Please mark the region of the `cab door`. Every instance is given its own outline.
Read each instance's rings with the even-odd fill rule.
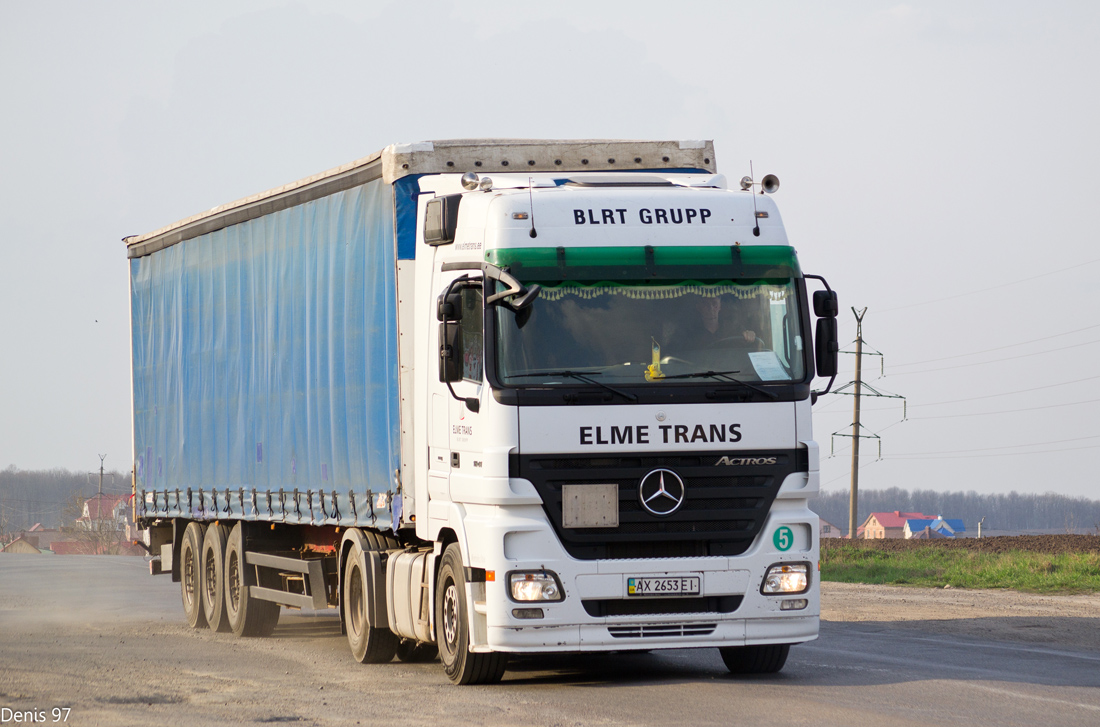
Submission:
[[[431,337],[437,358],[429,378],[428,388],[431,404],[428,410],[429,501],[443,502],[462,501],[453,496],[453,479],[458,478],[468,485],[470,478],[475,476],[482,459],[481,428],[477,423],[484,383],[483,363],[484,355],[484,297],[481,279],[448,273],[437,273],[435,289],[441,297],[449,290],[455,293],[451,318],[457,313],[458,321],[437,323]],[[446,342],[445,325],[452,325],[458,330],[451,342],[456,346],[461,378],[450,382],[442,381],[441,349]]]

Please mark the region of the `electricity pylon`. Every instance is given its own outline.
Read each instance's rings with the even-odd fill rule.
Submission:
[[[842,353],[855,353],[855,377],[853,381],[843,385],[831,393],[854,396],[853,417],[851,435],[839,430],[831,435],[831,452],[832,450],[832,438],[839,436],[853,438],[849,511],[849,539],[855,539],[857,531],[858,481],[860,440],[864,438],[878,440],[879,451],[878,455],[881,460],[881,438],[876,434],[865,429],[860,422],[860,412],[861,396],[867,396],[881,398],[895,398],[903,400],[903,421],[906,417],[904,396],[881,392],[862,381],[862,355],[876,355],[880,357],[880,371],[884,368],[883,354],[873,349],[868,353],[863,353],[862,324],[867,308],[857,311],[853,306],[852,310],[857,323],[856,351],[842,351]],[[865,435],[862,431],[869,431]]]

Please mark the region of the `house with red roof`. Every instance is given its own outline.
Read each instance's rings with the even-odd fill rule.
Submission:
[[[900,539],[905,537],[904,533],[907,519],[935,519],[918,512],[911,512],[893,511],[891,512],[874,512],[869,515],[862,527],[862,537],[866,539]]]
[[[76,523],[87,529],[102,528],[108,523],[114,523],[115,529],[125,530],[129,512],[127,495],[116,495],[98,494],[84,501],[82,517],[76,519]]]
[[[32,536],[21,535],[5,545],[0,546],[0,553],[40,554],[42,552],[39,548],[37,539]]]

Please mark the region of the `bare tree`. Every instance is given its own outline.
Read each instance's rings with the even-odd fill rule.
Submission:
[[[116,555],[121,552],[125,536],[125,532],[113,516],[113,512],[104,512],[99,500],[94,512],[89,511],[85,517],[87,499],[78,491],[73,493],[66,502],[62,513],[63,527],[75,541],[83,544],[83,548],[88,554],[105,555]]]

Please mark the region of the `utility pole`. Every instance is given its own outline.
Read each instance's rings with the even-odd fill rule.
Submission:
[[[864,341],[862,337],[862,322],[868,310],[866,307],[859,311],[852,307],[857,325],[856,347],[854,352],[846,351],[842,353],[855,353],[855,380],[834,390],[834,394],[854,395],[853,418],[851,433],[834,432],[832,436],[850,436],[853,440],[851,466],[851,478],[849,508],[849,539],[855,539],[857,534],[858,492],[858,484],[860,440],[866,438],[879,440],[879,455],[881,459],[881,438],[875,433],[860,433],[864,429],[861,423],[861,396],[868,396],[886,398],[898,398],[903,400],[903,421],[905,417],[905,396],[884,393],[862,382],[862,361]],[[865,354],[883,357],[882,353],[872,349],[871,353]],[[884,363],[879,365],[884,371]]]
[[[857,532],[859,454],[860,441],[859,429],[860,425],[860,409],[862,381],[861,377],[862,349],[862,321],[867,311],[866,306],[859,313],[852,307],[857,323],[856,352],[855,368],[852,436],[853,440],[849,510],[849,539],[855,539]]]
[[[103,493],[104,465],[104,461],[107,455],[103,454],[99,456],[101,463],[98,473],[99,481],[97,495],[101,497]],[[97,474],[96,472],[92,472],[88,475],[93,475]]]

